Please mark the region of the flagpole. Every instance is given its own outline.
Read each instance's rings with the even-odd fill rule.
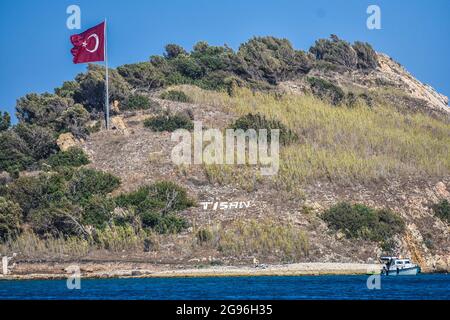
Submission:
[[[104,49],[105,61],[106,87],[105,99],[106,119],[106,129],[109,129],[110,125],[109,112],[109,77],[108,66],[107,45],[107,20],[105,17],[104,32]]]

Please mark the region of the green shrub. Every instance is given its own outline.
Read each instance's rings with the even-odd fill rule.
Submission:
[[[182,76],[192,80],[197,80],[201,78],[205,75],[204,69],[191,57],[183,55],[174,59],[172,63],[176,69]],[[187,97],[180,95],[180,91],[178,91],[177,94],[168,94],[167,100],[170,100],[182,102],[189,102],[184,100]],[[187,83],[189,81],[182,81]]]
[[[450,222],[450,203],[448,200],[444,199],[439,202],[433,205],[432,208],[435,215],[444,221],[447,221],[449,224]]]
[[[151,129],[151,130],[159,132],[166,131],[172,132],[178,129],[184,129],[191,130],[195,127],[192,121],[186,114],[182,113],[177,113],[172,115],[168,114],[158,116],[147,119],[144,122],[144,126]]]
[[[132,206],[136,207],[137,206],[148,198],[150,193],[149,188],[151,187],[147,186],[142,186],[135,191],[117,196],[115,200],[116,205],[119,207],[123,208],[127,208]]]
[[[89,164],[89,160],[87,156],[84,151],[80,148],[76,147],[72,147],[65,151],[61,151],[49,157],[46,162],[49,165],[54,168],[63,167],[78,167]]]
[[[382,247],[387,248],[391,245],[391,241],[393,236],[398,234],[402,234],[405,229],[405,225],[402,219],[391,211],[386,209],[376,210],[361,204],[356,204],[352,205],[344,202],[336,205],[325,211],[321,216],[323,220],[327,223],[330,228],[344,233],[347,238],[358,238],[366,240],[375,241],[381,243]]]
[[[31,93],[19,99],[16,106],[17,113],[16,113],[20,123],[33,124],[43,127],[46,127],[55,130],[58,123],[57,119],[61,116],[64,111],[73,106],[74,103],[72,99],[68,98],[64,98],[57,95],[46,93],[41,95],[33,93]]]
[[[313,94],[318,97],[331,103],[334,105],[338,105],[343,101],[345,97],[345,93],[341,88],[334,84],[326,80],[320,78],[312,77],[308,77],[307,80],[311,88]]]
[[[173,59],[178,57],[181,55],[187,55],[187,53],[181,46],[174,44],[167,44],[165,47],[165,51],[166,51],[164,55],[167,59]]]
[[[178,232],[185,228],[187,224],[185,220],[175,215],[175,212],[185,209],[194,205],[194,201],[188,197],[186,190],[172,182],[162,181],[164,182],[157,182],[149,186],[142,186],[136,191],[120,195],[115,200],[116,206],[133,210],[141,217],[142,225],[146,228],[151,228],[160,233],[169,233]]]
[[[170,181],[162,181],[154,183],[149,189],[151,198],[164,203],[164,212],[176,211],[183,210],[192,206],[195,204],[193,200],[189,198],[185,189]]]
[[[252,114],[250,113],[235,120],[233,124],[231,124],[230,128],[236,130],[240,129],[245,131],[249,129],[254,129],[258,134],[258,130],[262,129],[266,129],[268,135],[267,139],[270,143],[271,137],[270,130],[275,129],[279,129],[280,133],[279,140],[281,144],[286,145],[290,143],[298,140],[297,134],[291,130],[285,125],[276,119],[267,119],[264,115],[258,114]]]
[[[304,52],[294,50],[290,42],[285,39],[278,39],[274,37],[255,37],[240,46],[237,55],[242,61],[237,61],[240,66],[235,72],[243,74],[244,78],[249,78],[253,80],[265,81],[273,85],[281,81],[292,79],[307,73],[311,68],[311,58]]]
[[[156,67],[150,62],[141,62],[143,63],[129,64],[118,67],[117,70],[122,77],[134,88],[145,90],[149,90],[162,87],[166,85],[167,81],[166,77],[161,69],[163,68]]]
[[[55,88],[55,94],[61,97],[65,98],[69,98],[73,99],[75,92],[79,90],[80,88],[79,83],[75,81],[65,81],[61,87]]]
[[[89,112],[102,113],[104,108],[105,94],[105,72],[104,67],[93,64],[88,64],[88,72],[80,74],[76,77],[79,87],[74,94],[74,101],[84,106]],[[130,94],[130,88],[128,84],[116,70],[110,69],[109,72],[109,97],[111,102],[118,101],[121,105],[125,104],[126,100]]]
[[[17,133],[12,130],[9,130],[0,132],[0,171],[6,171],[10,173],[13,173],[24,169],[33,163],[34,160],[32,156],[28,145]]]
[[[61,201],[51,203],[47,206],[32,210],[29,215],[29,220],[33,231],[40,236],[52,235],[53,236],[63,236],[65,237],[73,235],[87,235],[84,227],[81,223],[82,208],[65,199]]]
[[[159,107],[159,105],[156,101],[150,100],[147,96],[139,94],[134,94],[130,95],[127,102],[123,108],[122,106],[122,110],[140,110],[155,109]]]
[[[101,229],[105,227],[111,219],[112,217],[111,213],[114,209],[114,202],[110,199],[103,196],[93,195],[93,196],[83,202],[82,201],[83,211],[82,220],[83,224],[88,225],[94,226],[96,228]]]
[[[0,114],[0,131],[4,131],[8,129],[10,129],[9,128],[11,124],[11,118],[8,112],[4,112],[2,116],[1,111]]]
[[[74,106],[69,108],[62,113],[58,120],[60,125],[59,132],[68,132],[72,133],[75,137],[80,138],[85,138],[89,133],[89,129],[87,125],[90,119],[90,114],[83,106],[79,104],[75,104]]]
[[[151,212],[146,212],[141,215],[142,225],[147,228],[150,228],[161,234],[174,233],[178,233],[187,228],[188,224],[186,220],[181,217],[179,217],[174,214],[168,214],[164,215],[159,213]]]
[[[8,239],[17,235],[20,229],[20,225],[22,216],[22,210],[18,204],[14,202],[8,200],[0,196],[0,240],[4,241]]]
[[[28,146],[28,150],[30,151],[30,155],[34,158],[35,162],[46,158],[52,154],[57,150],[56,140],[54,136],[54,132],[47,128],[36,125],[31,125],[22,123],[14,127],[14,131],[23,139]]]
[[[357,41],[353,44],[353,48],[356,52],[358,61],[357,64],[357,68],[362,69],[375,69],[379,66],[376,53],[370,44]]]
[[[132,207],[137,208],[140,213],[147,211],[161,211],[166,213],[176,211],[183,210],[194,205],[194,201],[188,197],[186,190],[172,182],[168,181],[160,181],[162,182],[157,182],[149,186],[142,186],[136,191],[125,194],[119,195],[115,200],[116,205],[123,208],[128,208]]]
[[[170,90],[163,92],[160,96],[161,99],[175,101],[177,102],[190,103],[192,102],[190,98],[182,91],[176,90]]]
[[[86,199],[93,195],[105,195],[115,190],[120,184],[120,179],[112,174],[94,170],[92,169],[83,168],[75,172],[72,179],[69,183],[69,189],[72,199],[76,201]]]
[[[316,41],[314,45],[310,48],[310,52],[315,55],[317,60],[323,60],[339,66],[355,69],[358,61],[357,56],[355,51],[349,43],[340,39],[335,35],[331,35],[330,39],[320,39]]]
[[[63,176],[51,173],[45,173],[35,177],[22,176],[12,183],[8,185],[8,198],[20,205],[23,211],[25,220],[27,220],[30,211],[38,208],[47,207],[52,203],[61,201],[67,193],[66,182]]]

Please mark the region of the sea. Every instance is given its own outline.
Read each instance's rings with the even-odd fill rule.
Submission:
[[[391,300],[450,300],[450,274],[420,274],[415,276],[377,276],[369,278],[369,276],[273,276],[239,277],[181,278],[80,279],[78,289],[73,281],[68,284],[66,280],[0,280],[0,300],[138,300],[274,300]]]

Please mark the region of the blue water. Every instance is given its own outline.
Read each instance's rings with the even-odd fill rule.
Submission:
[[[366,285],[368,276],[327,276],[275,277],[234,277],[212,278],[180,278],[158,279],[125,279],[81,280],[81,290],[68,290],[65,280],[0,281],[0,299],[122,299],[143,300],[162,299],[166,300],[179,299],[190,299],[194,300],[209,299],[341,299],[392,299],[397,300],[420,299],[433,299],[450,300],[450,275],[438,274],[423,274],[415,276],[381,277],[381,290],[369,290]]]

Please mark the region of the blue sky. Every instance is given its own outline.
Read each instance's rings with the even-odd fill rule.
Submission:
[[[256,35],[271,35],[290,39],[295,48],[307,50],[319,38],[327,37],[333,33],[348,41],[362,40],[371,43],[377,51],[385,52],[403,65],[420,80],[433,86],[442,93],[450,97],[450,0],[421,1],[417,0],[374,0],[370,1],[362,0],[246,0],[150,0],[92,0],[88,1],[62,0],[0,0],[0,110],[14,112],[16,99],[30,92],[51,92],[64,81],[73,79],[75,75],[85,70],[86,65],[72,65],[69,36],[80,31],[66,29],[66,8],[73,3],[81,7],[82,31],[100,22],[106,17],[109,23],[109,62],[112,67],[145,60],[151,55],[162,54],[164,45],[168,43],[177,43],[189,49],[198,41],[204,40],[214,45],[227,44],[235,49],[243,42]],[[382,30],[368,30],[366,26],[366,10],[371,3],[381,7]]]

